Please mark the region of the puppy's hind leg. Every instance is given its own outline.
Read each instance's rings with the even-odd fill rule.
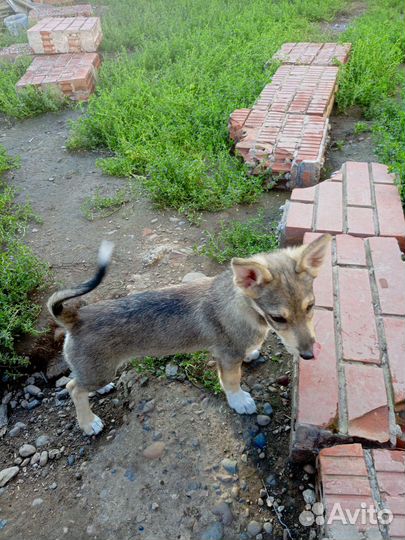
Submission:
[[[104,427],[101,419],[92,412],[90,406],[88,392],[85,388],[79,386],[76,380],[74,378],[66,385],[76,409],[77,420],[81,429],[88,435],[96,435],[100,433]]]
[[[249,393],[242,390],[240,386],[241,376],[241,367],[242,361],[231,361],[222,359],[217,361],[218,369],[218,373],[221,385],[226,395],[228,403],[238,414],[252,414],[256,412],[256,405],[253,399]]]

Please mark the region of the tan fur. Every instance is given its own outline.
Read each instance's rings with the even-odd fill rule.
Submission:
[[[289,352],[309,359],[313,357],[312,348],[315,338],[313,322],[313,279],[318,273],[330,241],[329,235],[324,235],[308,245],[255,255],[247,259],[234,258],[231,262],[231,268],[218,276],[163,289],[135,294],[124,298],[96,303],[73,310],[62,307],[65,299],[85,294],[99,284],[109,263],[104,261],[93,279],[75,288],[57,292],[49,299],[48,306],[56,321],[63,325],[67,332],[64,347],[65,359],[72,368],[74,379],[68,387],[77,411],[79,425],[88,435],[102,430],[102,421],[91,412],[88,400],[88,391],[96,389],[111,381],[118,366],[134,357],[168,355],[209,350],[217,361],[220,380],[230,405],[239,413],[253,413],[256,409],[253,399],[240,389],[241,363],[263,345],[269,331],[276,332]]]

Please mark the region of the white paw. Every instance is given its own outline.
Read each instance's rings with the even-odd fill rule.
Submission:
[[[107,394],[114,390],[115,389],[115,385],[114,383],[110,383],[97,390],[97,394],[102,395]]]
[[[255,402],[249,393],[242,390],[233,393],[229,392],[226,394],[229,405],[239,414],[252,414],[256,412],[256,406]]]
[[[258,359],[260,355],[260,351],[259,350],[255,350],[248,354],[244,360],[245,363],[249,363],[253,361],[254,360]]]
[[[88,435],[98,435],[103,429],[104,425],[102,421],[98,416],[94,415],[94,417],[92,421],[88,423],[81,426],[82,430]]]

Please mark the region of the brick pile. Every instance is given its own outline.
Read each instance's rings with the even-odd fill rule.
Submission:
[[[42,18],[40,8],[37,13],[39,20],[27,33],[30,46],[37,55],[23,77],[18,82],[15,89],[19,90],[33,86],[43,89],[51,87],[56,88],[63,94],[73,100],[87,100],[95,88],[97,71],[101,63],[101,58],[96,52],[102,40],[102,31],[99,17],[81,16],[92,12],[91,5],[53,8],[44,7],[44,11],[55,10],[60,16],[56,17],[50,16]]]
[[[394,176],[388,173],[387,167],[378,163],[346,162],[339,171],[333,174],[330,180],[323,182],[316,186],[292,190],[291,199],[285,205],[280,227],[282,242],[285,246],[302,243],[305,232],[328,232],[332,234],[346,233],[362,237],[372,236],[393,237],[397,239],[402,250],[405,251],[405,220],[401,202]]]
[[[88,52],[96,52],[101,42],[102,38],[100,19],[97,17],[48,17],[41,20],[35,25],[27,31],[29,43],[35,54],[41,55],[46,54],[73,53]]]
[[[253,174],[262,174],[266,172],[281,176],[288,188],[311,186],[319,182],[321,168],[323,164],[328,132],[328,118],[332,108],[337,87],[338,68],[334,64],[336,59],[341,62],[347,62],[351,44],[318,44],[298,43],[286,45],[275,55],[285,63],[275,73],[271,83],[266,85],[253,107],[249,109],[238,109],[231,114],[228,126],[231,138],[235,143],[235,150],[250,167]]]
[[[378,540],[388,539],[401,540],[405,538],[405,499],[404,495],[405,481],[405,452],[382,449],[365,449],[359,444],[347,444],[321,450],[318,459],[319,476],[318,484],[325,512],[322,534],[326,537],[343,540],[359,540],[363,539]]]
[[[93,8],[90,4],[81,4],[77,5],[60,6],[40,5],[37,6],[29,12],[29,20],[30,26],[45,18],[50,17],[90,17],[94,15]]]
[[[0,49],[0,62],[5,61],[14,62],[20,58],[28,57],[34,54],[31,48],[28,43],[17,43],[19,44],[14,44],[4,48]]]

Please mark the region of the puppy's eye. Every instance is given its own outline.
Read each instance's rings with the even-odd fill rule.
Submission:
[[[308,313],[313,309],[314,305],[315,304],[309,304],[307,307],[306,312],[307,310],[307,314]]]
[[[271,316],[272,320],[276,323],[280,324],[284,324],[287,323],[287,319],[283,318],[285,317],[277,316]]]

